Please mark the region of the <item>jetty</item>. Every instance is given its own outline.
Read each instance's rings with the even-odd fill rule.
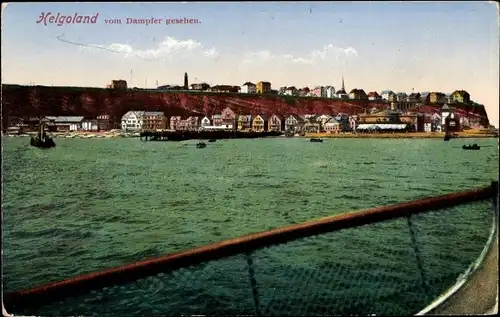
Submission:
[[[225,139],[251,139],[267,137],[276,137],[282,135],[282,133],[274,131],[270,132],[250,132],[236,131],[225,130],[221,131],[142,131],[140,134],[140,139],[146,141],[182,141],[194,139],[208,140]]]

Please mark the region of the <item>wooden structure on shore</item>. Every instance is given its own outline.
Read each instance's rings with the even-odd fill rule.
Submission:
[[[280,136],[283,133],[274,131],[270,132],[253,132],[231,131],[142,131],[140,134],[140,139],[147,141],[181,141],[193,139],[205,139],[207,140],[214,139],[251,138],[274,137]]]

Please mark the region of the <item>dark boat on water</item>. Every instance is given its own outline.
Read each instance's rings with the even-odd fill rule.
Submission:
[[[216,142],[216,139],[209,139],[208,142]]]
[[[206,147],[206,143],[202,142],[200,142],[196,144],[196,147],[199,148],[205,148]]]
[[[310,142],[321,142],[319,143],[323,142],[323,139],[316,138],[312,138],[311,137]]]
[[[464,150],[480,150],[480,146],[476,145],[478,144],[475,144],[471,145],[463,145],[462,148]]]
[[[32,136],[30,141],[30,145],[35,147],[42,148],[52,148],[56,146],[56,145],[53,139],[46,134],[44,127],[45,127],[44,123],[40,120],[40,129],[38,133],[35,137]]]

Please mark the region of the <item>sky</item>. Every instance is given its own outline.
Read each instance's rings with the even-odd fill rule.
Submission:
[[[361,88],[367,92],[389,90],[405,93],[431,91],[449,93],[461,89],[468,91],[474,101],[485,105],[491,123],[498,127],[499,115],[499,21],[497,5],[491,2],[298,2],[205,3],[13,3],[2,9],[2,83],[27,85],[80,86],[104,87],[115,79],[126,79],[130,87],[155,88],[159,85],[182,84],[185,71],[189,76],[189,83],[205,82],[211,85],[221,84],[240,85],[246,82],[270,81],[274,90],[284,86],[303,86],[332,85],[338,90],[344,77],[346,89]],[[78,23],[74,21],[53,23],[58,16],[95,16],[94,23]],[[161,19],[161,23],[148,25],[129,23],[133,19]],[[110,23],[119,19],[122,24]],[[180,20],[192,23],[173,23]]]

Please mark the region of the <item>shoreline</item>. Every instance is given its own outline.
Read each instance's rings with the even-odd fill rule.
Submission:
[[[412,133],[372,133],[354,134],[350,133],[342,134],[316,133],[307,133],[303,136],[286,137],[283,135],[280,137],[289,138],[322,138],[326,139],[345,138],[377,139],[444,139],[445,134],[436,132],[414,132]],[[103,132],[98,133],[86,132],[74,132],[70,133],[49,133],[49,136],[59,139],[65,138],[70,139],[104,139],[127,138],[138,138],[141,136],[137,133]],[[458,132],[454,138],[498,138],[498,136],[494,134],[480,133],[470,133]],[[15,135],[3,134],[4,137],[29,137],[37,133],[25,133],[27,134]]]
[[[368,134],[370,133],[358,134],[339,134],[317,133],[306,133],[305,138],[357,138],[380,139],[444,139],[445,133],[427,132],[415,132],[411,133],[376,133]],[[498,138],[498,136],[493,134],[481,133],[469,133],[459,132],[452,138]]]

